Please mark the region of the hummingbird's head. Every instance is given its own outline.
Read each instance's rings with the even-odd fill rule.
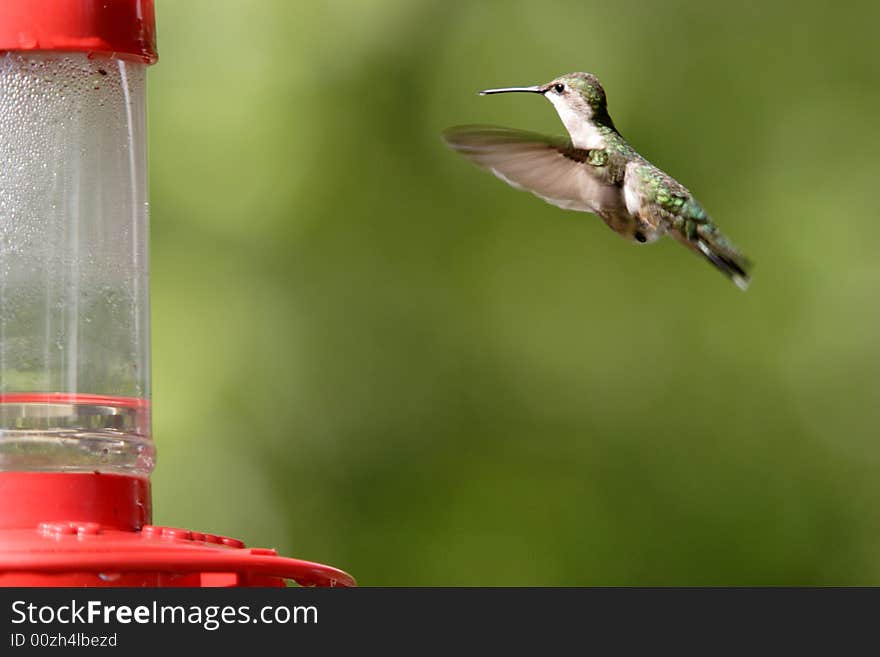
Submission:
[[[583,131],[583,124],[597,124],[616,130],[608,113],[605,93],[597,77],[590,73],[576,72],[561,76],[545,84],[526,87],[512,87],[483,90],[479,95],[513,92],[527,92],[541,94],[553,104],[570,134]]]
[[[543,93],[558,110],[574,111],[584,119],[590,119],[607,113],[607,106],[605,93],[597,77],[593,74],[581,72],[576,72],[561,76],[546,84],[541,86]]]

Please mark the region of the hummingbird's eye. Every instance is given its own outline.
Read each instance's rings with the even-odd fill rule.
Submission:
[[[565,91],[565,85],[561,83],[558,83],[554,85],[554,89],[556,93],[561,94]]]

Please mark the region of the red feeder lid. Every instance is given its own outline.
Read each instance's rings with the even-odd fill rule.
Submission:
[[[1,0],[0,5],[0,51],[73,51],[108,55],[115,58],[139,60],[149,64],[157,62],[154,8],[154,0]]]

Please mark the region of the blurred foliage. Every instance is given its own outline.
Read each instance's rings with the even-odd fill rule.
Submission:
[[[876,200],[880,63],[874,43],[880,7],[869,2],[540,2],[157,0],[161,62],[150,71],[154,403],[159,462],[154,478],[157,522],[217,532],[346,569],[364,585],[555,585],[880,584],[879,477],[880,370]],[[591,215],[565,212],[511,189],[444,148],[438,133],[451,124],[481,122],[558,133],[563,129],[549,103],[532,96],[476,97],[480,87],[543,82],[571,70],[591,70],[604,82],[615,123],[645,156],[684,182],[756,265],[753,287],[745,294],[671,240],[642,248],[625,243]]]

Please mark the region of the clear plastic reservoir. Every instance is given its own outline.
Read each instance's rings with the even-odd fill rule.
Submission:
[[[0,471],[93,471],[148,476],[155,460],[150,428],[149,315],[146,146],[145,137],[145,63],[76,53],[0,52]]]

